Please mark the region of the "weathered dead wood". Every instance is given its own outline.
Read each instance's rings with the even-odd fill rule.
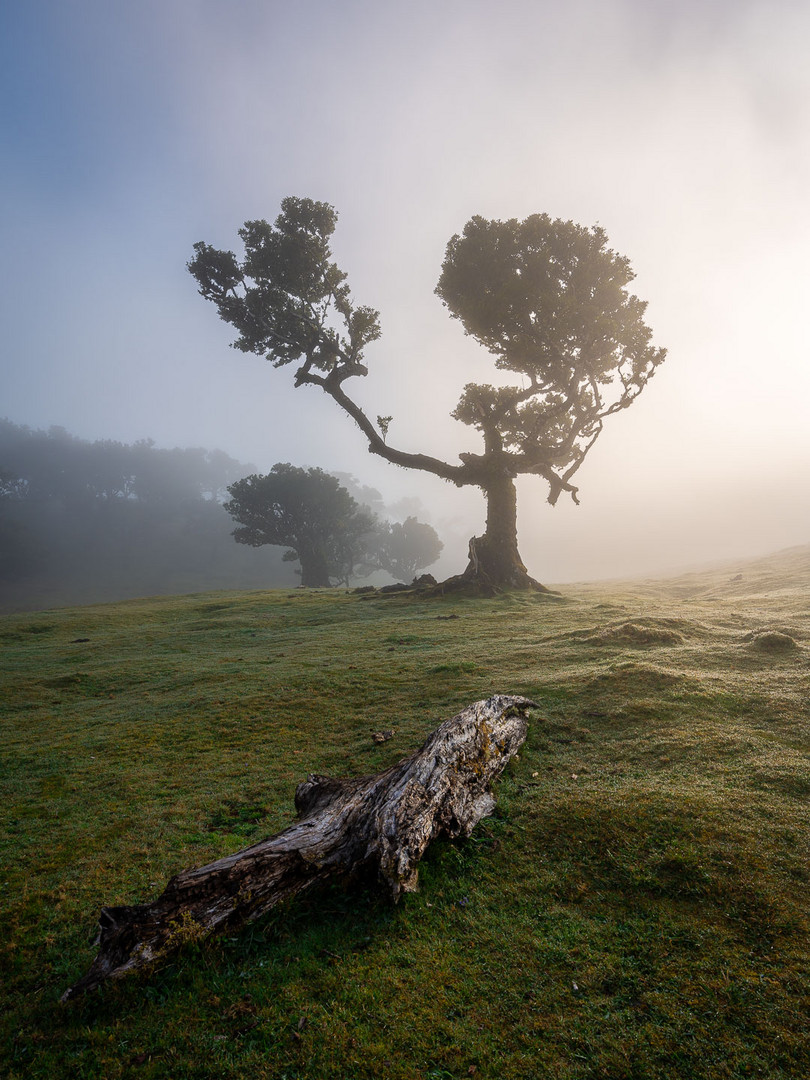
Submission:
[[[182,944],[257,918],[276,905],[332,876],[375,867],[394,900],[417,888],[418,863],[431,840],[441,836],[465,838],[496,803],[490,785],[521,746],[527,733],[526,711],[535,704],[524,697],[499,695],[473,704],[438,727],[416,753],[375,776],[339,780],[312,774],[296,788],[295,800],[299,820],[283,832],[205,866],[181,872],[171,879],[162,895],[151,904],[102,908],[99,921],[98,954],[87,974],[63,994],[63,1001],[156,962]]]

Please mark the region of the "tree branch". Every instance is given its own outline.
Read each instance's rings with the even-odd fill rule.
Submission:
[[[310,369],[311,361],[307,360],[296,373],[295,385],[308,384],[318,386],[326,392],[347,414],[353,418],[369,442],[369,452],[382,457],[393,464],[428,472],[451,481],[459,486],[480,483],[481,477],[473,462],[478,456],[465,455],[464,464],[455,466],[432,456],[401,451],[387,444],[374,424],[359,406],[343,391],[342,382],[352,374],[366,374],[366,369],[361,365],[354,365],[358,370],[350,371],[339,368],[324,377],[313,374]]]

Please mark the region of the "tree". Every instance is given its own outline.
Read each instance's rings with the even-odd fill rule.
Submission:
[[[378,527],[375,545],[374,559],[379,567],[401,582],[410,582],[419,571],[432,565],[439,557],[444,546],[433,527],[421,522],[411,515],[402,523],[381,522]]]
[[[405,496],[392,506],[387,506],[378,490],[363,484],[349,473],[337,472],[332,473],[361,507],[369,512],[376,520],[375,532],[368,539],[360,568],[361,575],[383,569],[401,582],[410,582],[418,571],[431,566],[438,558],[444,546],[433,527],[418,520],[416,514],[421,508],[419,498]],[[400,518],[407,515],[403,524],[389,518]],[[387,418],[378,417],[378,422]]]
[[[376,527],[373,515],[362,509],[334,477],[318,468],[304,469],[278,462],[267,475],[250,475],[229,486],[230,501],[223,506],[240,526],[232,533],[237,542],[257,547],[265,544],[286,546],[290,549],[284,558],[297,559],[301,565],[301,584],[309,587],[330,586],[332,578],[347,582],[364,549],[364,540]]]
[[[476,215],[448,244],[436,293],[454,318],[495,357],[495,368],[520,378],[504,386],[467,384],[452,416],[481,432],[482,452],[459,454],[460,464],[399,450],[387,443],[389,417],[381,417],[376,426],[344,388],[349,379],[367,375],[363,350],[380,337],[379,315],[371,307],[353,305],[345,273],[332,261],[329,243],[338,219],[333,206],[310,199],[287,197],[274,224],[249,220],[239,232],[246,252],[243,259],[200,242],[188,266],[202,294],[239,333],[233,347],[267,357],[277,368],[295,362],[294,386],[319,386],[355,421],[368,440],[369,450],[392,463],[429,472],[460,485],[478,485],[487,499],[486,531],[470,542],[470,562],[462,578],[492,587],[542,588],[528,574],[518,552],[515,478],[526,473],[546,479],[552,506],[564,491],[578,502],[573,477],[601,431],[605,418],[630,406],[665,358],[665,350],[652,346],[651,333],[643,318],[647,305],[626,290],[634,275],[627,259],[610,250],[605,232],[536,213],[523,220],[490,221]]]

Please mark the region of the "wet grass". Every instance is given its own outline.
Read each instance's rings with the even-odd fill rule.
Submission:
[[[296,591],[167,598],[0,618],[2,681],[0,856],[1,1073],[10,1077],[457,1078],[588,1080],[668,1078],[804,1077],[810,1073],[808,903],[810,868],[810,612],[805,591],[768,568],[769,593],[758,576],[754,599],[723,581],[565,588],[562,598],[434,599]],[[539,703],[525,747],[499,784],[497,810],[465,844],[436,844],[422,865],[420,892],[392,909],[370,881],[313,895],[230,937],[190,945],[149,977],[125,980],[66,1007],[57,998],[89,965],[98,908],[153,899],[174,872],[239,849],[292,821],[294,787],[309,771],[356,775],[380,770],[417,746],[442,718],[496,691],[526,694]],[[393,729],[394,737],[378,746],[371,735]]]

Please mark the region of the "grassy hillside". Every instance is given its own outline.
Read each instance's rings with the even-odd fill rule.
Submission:
[[[810,1072],[808,903],[810,800],[810,551],[804,549],[760,563],[672,581],[566,587],[561,599],[431,600],[297,591],[189,596],[2,618],[2,888],[0,1073],[11,1077],[436,1078],[595,1080],[689,1077],[806,1077]],[[314,896],[238,934],[189,948],[148,978],[125,980],[70,1006],[58,1005],[59,994],[88,967],[99,906],[152,899],[175,871],[231,852],[290,823],[294,785],[310,771],[350,775],[377,771],[417,746],[440,719],[493,692],[525,693],[539,703],[524,750],[499,785],[499,810],[464,844],[436,844],[422,865],[422,890],[391,909],[371,885]],[[376,746],[371,733],[393,727],[393,740]]]

